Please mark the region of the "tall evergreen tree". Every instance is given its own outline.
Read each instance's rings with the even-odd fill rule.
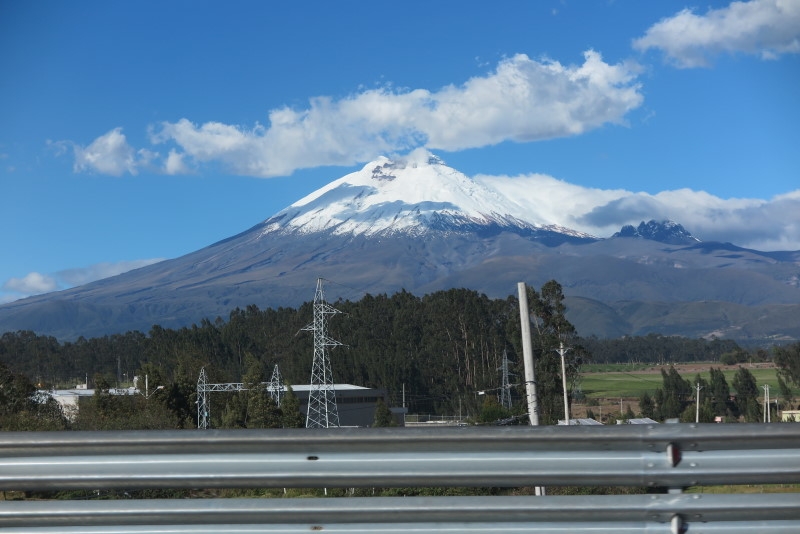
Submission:
[[[726,417],[732,414],[730,398],[730,390],[724,374],[721,369],[710,367],[709,395],[711,403],[711,408],[716,416]]]
[[[391,427],[398,426],[389,408],[383,400],[379,398],[377,401],[374,419],[372,426],[375,427]]]
[[[732,385],[736,393],[736,406],[738,411],[738,415],[742,416],[746,422],[761,422],[763,413],[758,400],[759,393],[756,379],[750,371],[744,367],[740,367],[733,379]]]
[[[793,393],[792,390],[784,380],[781,374],[777,372],[777,379],[779,391],[780,396],[784,405],[789,406],[793,397]]]
[[[305,425],[305,416],[301,413],[300,408],[299,400],[297,396],[294,392],[291,386],[287,386],[287,389],[281,403],[282,425],[283,428],[303,428]]]
[[[36,388],[26,376],[11,371],[4,365],[0,363],[0,431],[11,431],[62,430],[67,428],[67,421],[58,403],[50,397],[37,395]]]
[[[655,420],[657,418],[656,411],[656,407],[653,399],[648,392],[644,392],[640,398],[640,412],[642,417],[653,419]]]
[[[780,374],[787,380],[796,386],[800,386],[800,342],[782,347],[777,346],[773,349],[774,353],[774,361],[780,369]]]
[[[662,380],[662,388],[657,391],[658,409],[660,418],[664,420],[666,419],[679,418],[686,408],[691,397],[692,389],[691,385],[687,380],[683,379],[674,367],[670,366],[668,372],[661,368]]]
[[[247,428],[282,428],[282,414],[280,409],[270,394],[263,388],[259,388],[250,392],[247,411],[248,415],[247,422]]]

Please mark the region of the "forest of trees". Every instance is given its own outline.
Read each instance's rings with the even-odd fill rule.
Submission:
[[[72,387],[89,379],[89,386],[100,392],[75,423],[74,428],[119,428],[115,413],[135,413],[125,424],[143,428],[187,428],[196,424],[196,384],[200,369],[205,367],[209,382],[259,382],[266,379],[263,372],[277,364],[286,384],[305,384],[309,382],[313,352],[312,334],[301,329],[312,321],[312,303],[298,307],[261,310],[254,305],[232,311],[228,319],[204,320],[190,327],[173,330],[154,325],[148,333],[134,332],[66,342],[24,331],[4,333],[0,339],[0,361],[5,367],[0,394],[7,394],[6,385],[27,376],[30,388]],[[517,400],[524,394],[518,299],[492,299],[471,290],[455,289],[419,297],[404,291],[391,295],[367,295],[357,302],[341,301],[333,304],[341,311],[328,324],[328,334],[345,345],[330,352],[335,382],[387,389],[391,405],[399,406],[403,389],[410,412],[439,414],[480,413],[483,400],[476,392],[500,388],[503,351],[508,354]],[[589,360],[670,363],[686,361],[719,361],[724,357],[747,361],[748,354],[731,341],[684,339],[654,335],[613,340],[581,339],[566,318],[561,285],[551,280],[538,291],[528,288],[542,424],[553,424],[563,412],[560,359],[555,350],[561,342],[572,349],[567,354],[569,385],[574,383],[582,363]],[[217,427],[290,426],[258,390],[213,398]],[[162,386],[158,395],[115,398],[101,393],[117,385],[129,385],[134,377],[147,375],[151,389]],[[662,414],[672,414],[685,403],[686,391],[678,391],[679,401],[653,399]],[[46,406],[25,405],[17,410],[46,410]],[[14,426],[0,419],[2,429]],[[500,409],[499,416],[514,416]],[[797,361],[790,353],[786,362]]]
[[[729,387],[722,369],[710,367],[710,379],[706,380],[698,374],[691,381],[681,377],[674,367],[662,368],[662,387],[655,390],[654,394],[644,393],[639,402],[641,415],[659,421],[676,418],[682,422],[715,422],[715,417],[722,417],[724,422],[762,422],[764,418],[764,408],[760,399],[761,393],[754,376],[747,368],[740,365]],[[784,406],[793,398],[791,389],[779,374],[779,392],[775,398],[782,398]],[[777,406],[770,402],[771,420],[777,420]],[[800,386],[800,377],[790,379]]]
[[[613,339],[600,339],[593,337],[582,339],[582,344],[592,355],[593,363],[647,363],[661,365],[683,362],[710,362],[721,361],[726,364],[730,364],[748,361],[752,356],[749,352],[743,349],[733,340],[715,339],[709,340],[660,335],[655,333],[644,336],[638,336]]]

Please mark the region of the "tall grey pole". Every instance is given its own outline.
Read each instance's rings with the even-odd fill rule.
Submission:
[[[696,385],[696,423],[699,423],[699,409],[700,395],[700,391],[702,387],[699,382]]]
[[[563,397],[564,402],[565,424],[570,426],[570,419],[567,388],[565,365],[565,353],[570,349],[565,347],[561,341],[559,349],[555,349],[559,354],[561,358],[562,381]]]
[[[523,352],[524,370],[528,410],[530,425],[535,426],[539,426],[539,419],[538,398],[536,384],[531,335],[530,328],[530,313],[528,305],[526,285],[524,282],[518,282],[518,289]]]
[[[531,335],[530,330],[530,313],[528,305],[526,285],[524,282],[518,282],[518,289],[522,338],[524,370],[529,419],[532,426],[539,426],[538,396],[536,385],[534,364]],[[543,496],[547,493],[544,486],[535,486],[534,491],[536,496]]]

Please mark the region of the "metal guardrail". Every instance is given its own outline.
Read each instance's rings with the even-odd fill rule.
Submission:
[[[90,501],[0,501],[0,532],[138,533],[233,532],[415,532],[590,532],[594,533],[763,532],[772,534],[800,532],[800,494],[739,495],[681,494],[679,487],[725,484],[800,484],[800,424],[674,424],[601,427],[477,427],[422,429],[333,429],[14,433],[0,433],[0,490],[130,489],[163,488],[457,487],[580,486],[635,486],[672,488],[672,493],[612,496],[360,497],[307,499],[197,499]]]

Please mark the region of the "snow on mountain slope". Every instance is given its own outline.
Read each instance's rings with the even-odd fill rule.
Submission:
[[[392,160],[384,156],[364,166],[361,170],[342,177],[289,206],[265,222],[262,235],[277,232],[286,232],[306,234],[317,232],[373,236],[400,233],[419,235],[432,231],[457,231],[461,228],[494,227],[553,232],[575,237],[592,238],[593,236],[555,225],[541,224],[534,213],[527,211],[496,189],[476,181],[445,165],[440,159],[424,150],[417,150],[402,158]]]

